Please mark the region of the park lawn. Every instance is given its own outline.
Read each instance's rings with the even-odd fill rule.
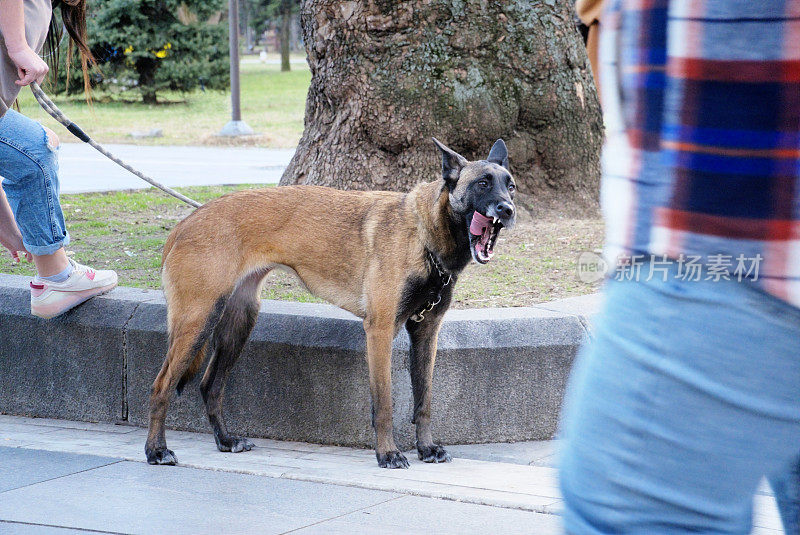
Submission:
[[[93,94],[93,103],[89,106],[82,96],[58,97],[53,100],[66,115],[100,143],[124,143],[158,145],[228,145],[291,148],[296,146],[302,134],[305,102],[311,76],[306,62],[293,62],[291,72],[280,72],[280,65],[259,63],[251,58],[241,64],[241,103],[243,120],[254,129],[257,135],[234,139],[215,136],[231,117],[230,93],[225,91],[158,92],[159,104],[144,105],[137,93],[114,95],[98,91]],[[41,109],[28,89],[22,89],[19,100],[21,112],[41,122],[56,131],[63,142],[78,142],[75,138]],[[163,137],[136,139],[130,136],[130,132],[147,132],[153,129],[162,129]]]
[[[525,306],[571,296],[587,294],[597,290],[597,284],[584,284],[576,277],[576,260],[580,252],[598,249],[602,243],[603,224],[596,214],[565,214],[560,210],[545,210],[529,206],[519,211],[518,224],[513,230],[502,232],[497,244],[495,258],[487,265],[470,264],[458,279],[453,307],[458,308],[516,306]],[[191,213],[193,209],[153,188],[146,190],[121,192],[62,195],[62,205],[72,241],[66,249],[76,261],[95,267],[116,269],[120,277],[120,285],[154,289],[160,288],[161,250],[168,234],[177,222]],[[291,276],[281,272],[269,274],[263,298],[311,302],[321,302],[306,292],[300,283]],[[214,186],[181,188],[182,193],[202,203],[225,193],[254,186]],[[14,264],[6,253],[0,259],[0,273],[26,275],[34,275],[33,267],[28,263]],[[520,208],[528,204],[521,199],[517,203]]]

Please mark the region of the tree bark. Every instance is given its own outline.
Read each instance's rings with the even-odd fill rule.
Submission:
[[[281,49],[281,71],[286,72],[290,71],[290,46],[292,15],[292,0],[282,0],[280,5],[281,15],[280,43]]]
[[[428,181],[441,175],[440,155],[429,139],[434,136],[470,159],[484,159],[495,139],[502,138],[508,143],[512,170],[522,192],[597,201],[602,124],[598,100],[583,44],[573,22],[570,0],[507,0],[499,3],[486,0],[360,0],[356,1],[306,0],[301,9],[301,24],[312,77],[306,105],[304,134],[280,184],[319,184],[345,189],[386,189],[407,190],[420,181]]]

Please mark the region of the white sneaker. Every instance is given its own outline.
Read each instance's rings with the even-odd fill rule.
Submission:
[[[74,268],[67,280],[57,283],[41,280],[37,278],[30,282],[31,292],[31,313],[36,316],[47,319],[60,315],[94,296],[106,293],[116,286],[118,280],[116,272],[109,270],[95,270],[89,267],[76,263],[73,259],[68,259]]]

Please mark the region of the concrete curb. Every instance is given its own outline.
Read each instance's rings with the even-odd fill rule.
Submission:
[[[162,292],[124,288],[95,299],[57,319],[44,321],[29,315],[28,277],[0,275],[0,413],[103,422],[125,421],[145,427],[150,386],[162,362],[166,345],[166,311]],[[587,333],[588,318],[600,307],[599,295],[588,295],[525,308],[455,310],[448,313],[441,330],[434,381],[434,435],[444,443],[473,443],[548,439],[555,432],[565,384],[574,355]],[[268,438],[342,445],[371,446],[373,442],[363,328],[359,319],[331,305],[264,301],[257,325],[226,389],[225,409],[229,425],[235,433]],[[413,444],[411,387],[408,372],[408,339],[403,331],[393,344],[393,391],[395,406],[395,435],[401,449]],[[182,430],[209,431],[195,381],[171,406],[168,426]]]

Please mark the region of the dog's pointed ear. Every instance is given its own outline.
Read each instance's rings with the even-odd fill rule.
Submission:
[[[487,161],[500,165],[508,170],[509,166],[508,153],[506,145],[502,139],[498,139],[494,144],[490,151]]]
[[[432,138],[433,142],[440,150],[442,154],[442,166],[443,178],[450,191],[454,188],[458,180],[461,169],[467,165],[468,161],[462,156],[449,148],[435,138]]]

